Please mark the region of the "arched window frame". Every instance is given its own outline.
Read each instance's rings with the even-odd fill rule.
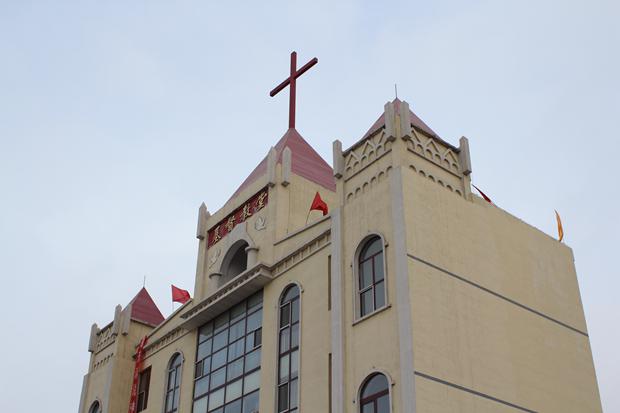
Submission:
[[[182,381],[182,377],[183,365],[185,360],[183,354],[177,350],[171,357],[167,365],[164,392],[163,413],[171,413],[178,412],[180,401],[180,393]],[[175,374],[175,381],[171,386],[170,377],[174,370]],[[168,405],[169,394],[171,394],[172,400],[172,406]],[[180,361],[178,365],[173,364],[176,360],[178,356]],[[174,402],[176,398],[176,406]]]
[[[364,237],[359,243],[355,253],[352,266],[353,272],[355,291],[354,307],[355,321],[360,321],[369,317],[378,312],[390,307],[388,296],[388,290],[389,288],[387,266],[386,251],[388,244],[382,234],[377,232],[371,232]],[[373,301],[374,309],[362,316],[361,293],[367,289],[362,289],[360,280],[361,272],[361,256],[366,247],[374,238],[378,238],[381,243],[381,251],[383,259],[383,281],[384,285],[383,292],[383,306],[376,307],[376,294],[373,290]],[[373,278],[372,289],[376,285]]]
[[[279,297],[277,306],[278,310],[277,364],[275,397],[276,401],[275,408],[276,413],[295,413],[299,412],[300,400],[301,340],[301,304],[303,289],[298,283],[291,283],[286,285]],[[282,358],[287,357],[287,374],[286,379],[281,381]],[[292,299],[287,301],[283,301],[287,294],[291,288],[298,288],[297,296]],[[293,364],[290,357],[295,353],[297,354],[296,358],[297,368],[296,375],[292,376]],[[282,340],[286,330],[288,330],[288,344],[286,350],[282,350]],[[286,386],[287,401],[281,407],[281,389]],[[283,309],[288,305],[288,323],[282,324]],[[296,397],[294,401],[291,395],[291,382],[295,382],[295,391]],[[294,316],[293,308],[295,301],[297,304],[297,320]],[[294,345],[294,335],[292,332],[294,327],[296,327],[296,345]]]
[[[387,394],[388,396],[388,412],[391,413],[393,408],[392,395],[392,388],[394,383],[390,375],[383,371],[379,370],[374,370],[366,375],[365,379],[362,382],[358,389],[357,400],[358,406],[357,413],[363,413],[363,408],[368,402],[373,401],[376,403],[376,400],[383,396]],[[373,378],[378,375],[383,376],[386,380],[388,385],[386,392],[380,392],[375,394],[370,397],[366,398],[363,397],[363,392],[366,386],[370,381]],[[377,412],[373,409],[373,413],[384,413],[382,412]]]
[[[102,405],[100,401],[96,399],[96,400],[93,401],[89,408],[88,413],[101,413],[102,411]]]
[[[220,286],[228,282],[239,275],[246,271],[249,267],[248,256],[247,251],[250,246],[250,244],[247,240],[243,239],[239,239],[232,244],[228,249],[222,260],[221,264],[220,269],[221,278],[219,284]],[[246,262],[245,265],[245,269],[239,273],[232,276],[229,273],[230,265],[232,261],[237,254],[240,250],[244,250]]]

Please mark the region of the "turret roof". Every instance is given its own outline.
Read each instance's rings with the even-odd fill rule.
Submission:
[[[277,153],[276,162],[282,163],[282,154],[285,148],[289,146],[292,156],[292,172],[313,182],[318,184],[331,191],[336,191],[336,186],[332,168],[299,133],[296,129],[289,129],[274,147]],[[259,178],[267,173],[267,157],[265,157],[235,192],[231,198],[233,198]]]
[[[423,121],[412,111],[410,109],[410,117],[412,125],[421,130],[430,136],[439,138],[439,136]],[[381,128],[385,125],[385,113],[382,113],[380,117],[377,120],[366,133],[362,138],[363,140]],[[400,114],[400,105],[401,101],[397,97],[393,102],[396,114]]]
[[[131,319],[140,322],[150,325],[154,327],[160,324],[165,319],[147,290],[143,287],[138,293],[130,302],[128,305],[131,305]]]

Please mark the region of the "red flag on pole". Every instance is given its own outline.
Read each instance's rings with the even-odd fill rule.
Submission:
[[[318,191],[317,191],[309,211],[316,210],[318,210],[323,212],[323,216],[327,215],[328,213],[328,208],[327,204],[323,201]]]
[[[141,371],[144,358],[144,349],[148,340],[148,336],[145,336],[140,342],[137,349],[136,356],[132,387],[131,390],[129,408],[128,413],[137,413],[137,399],[140,370]]]
[[[178,302],[182,304],[184,304],[191,299],[190,294],[187,290],[185,290],[181,289],[173,285],[171,285],[172,289],[172,301],[174,302]]]
[[[484,199],[486,201],[493,205],[494,205],[491,199],[483,192],[476,186],[472,184],[472,185],[480,194]]]

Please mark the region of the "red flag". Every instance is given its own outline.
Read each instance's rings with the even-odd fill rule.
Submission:
[[[136,413],[137,409],[137,402],[138,384],[140,372],[141,371],[144,357],[144,349],[148,340],[148,336],[145,336],[140,342],[137,349],[136,356],[132,387],[131,390],[129,408],[128,413]]]
[[[494,205],[491,199],[483,192],[476,186],[472,184],[472,185],[480,194],[484,199],[486,201],[493,205]]]
[[[172,301],[174,302],[178,302],[182,304],[185,304],[191,297],[190,298],[190,293],[186,290],[180,289],[173,285],[171,285],[172,289]]]
[[[316,210],[318,210],[323,212],[323,216],[327,215],[328,213],[328,208],[327,204],[323,201],[318,191],[317,191],[309,211]]]

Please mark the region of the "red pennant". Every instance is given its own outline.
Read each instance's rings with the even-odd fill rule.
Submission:
[[[174,302],[178,302],[182,304],[184,304],[191,299],[190,294],[187,290],[180,289],[173,285],[171,285],[172,289],[172,301]]]
[[[480,194],[484,199],[486,201],[493,205],[494,205],[491,199],[483,192],[476,186],[472,184],[472,185]]]
[[[327,215],[328,213],[328,208],[327,204],[323,201],[318,191],[317,191],[309,211],[316,210],[318,210],[323,212],[323,216]]]

